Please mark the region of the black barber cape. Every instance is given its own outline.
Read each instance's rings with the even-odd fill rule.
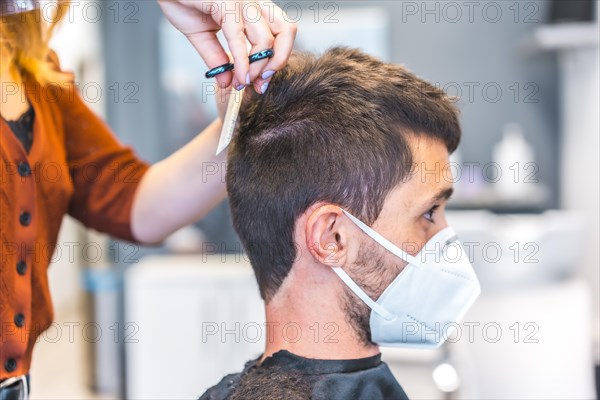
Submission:
[[[348,400],[409,399],[394,377],[386,364],[382,362],[380,354],[367,358],[348,360],[321,360],[304,358],[282,350],[263,360],[262,365],[257,365],[260,358],[247,362],[242,372],[225,376],[219,383],[206,391],[199,400],[273,400],[277,399],[296,400],[310,399],[317,400]]]

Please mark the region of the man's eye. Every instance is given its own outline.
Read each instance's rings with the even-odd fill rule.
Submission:
[[[423,216],[425,219],[432,223],[435,223],[434,218],[435,211],[439,208],[439,205],[434,205],[433,207],[426,212]]]

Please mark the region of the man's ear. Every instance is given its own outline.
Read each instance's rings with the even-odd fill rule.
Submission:
[[[342,223],[344,216],[342,211],[338,206],[327,204],[312,208],[306,220],[305,231],[306,245],[314,259],[320,263],[332,267],[338,267],[346,264],[347,259],[348,233],[346,229],[347,224]]]

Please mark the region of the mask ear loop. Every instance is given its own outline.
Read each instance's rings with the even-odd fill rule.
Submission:
[[[341,267],[333,267],[332,269],[353,292],[365,303],[375,312],[383,318],[389,321],[394,319],[395,315],[384,308],[369,297],[352,279]]]
[[[341,209],[348,218],[360,229],[374,240],[384,247],[388,251],[412,265],[420,267],[418,259],[405,252],[379,234],[360,220],[345,210]],[[355,294],[376,313],[383,318],[389,321],[394,319],[395,315],[384,308],[369,297],[350,277],[341,267],[333,267],[334,271]]]
[[[377,232],[357,218],[345,210],[341,209],[350,219],[354,224],[366,234],[376,241],[391,253],[405,261],[417,267],[421,267],[421,264],[417,258],[405,252],[397,246],[382,236]]]

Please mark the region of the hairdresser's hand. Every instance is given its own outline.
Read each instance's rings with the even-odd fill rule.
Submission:
[[[263,84],[269,81],[274,71],[281,69],[286,63],[292,50],[296,32],[296,25],[284,14],[282,10],[269,0],[248,1],[216,0],[211,1],[189,0],[158,0],[159,5],[170,22],[187,37],[207,64],[209,69],[229,62],[229,58],[217,38],[216,33],[222,29],[234,61],[235,71],[221,74],[216,77],[219,86],[226,87],[231,84],[235,87],[252,82],[256,90],[262,93]],[[269,48],[274,48],[274,57],[256,62],[249,66],[248,55]],[[246,38],[252,45],[250,52],[247,50]]]

